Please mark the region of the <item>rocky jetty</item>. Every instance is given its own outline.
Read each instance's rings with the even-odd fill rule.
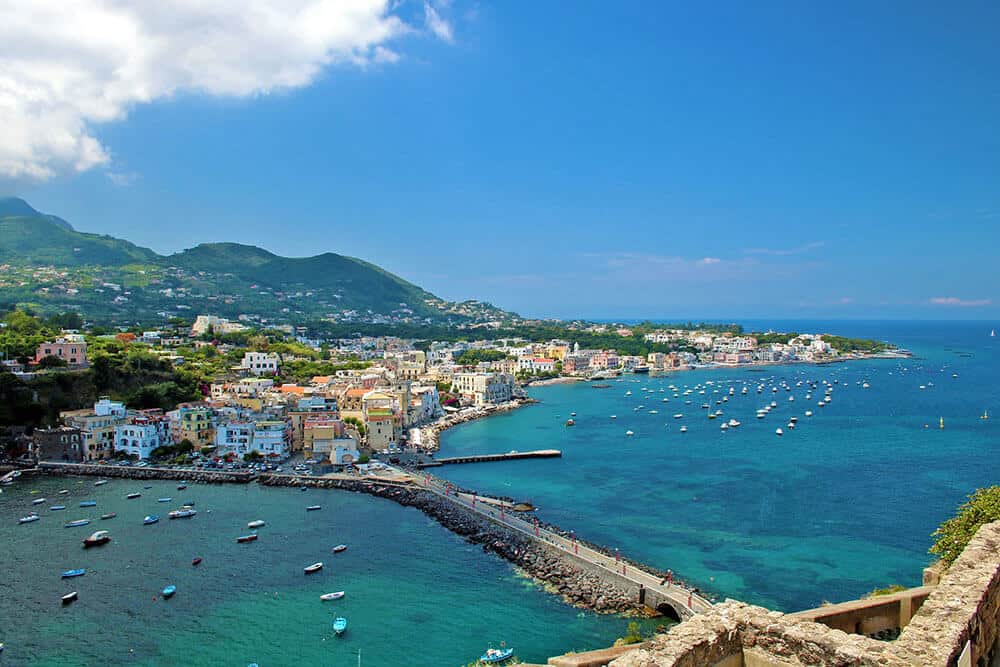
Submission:
[[[255,479],[257,475],[243,471],[204,471],[184,469],[84,464],[40,462],[36,471],[39,474],[95,476],[106,478],[121,478],[141,480],[163,479],[168,480],[183,480],[202,483],[249,483]]]
[[[333,488],[365,493],[392,500],[402,505],[416,508],[438,521],[444,527],[512,563],[551,592],[558,594],[569,604],[601,613],[646,613],[645,608],[627,592],[602,580],[595,575],[582,570],[563,558],[559,553],[425,491],[414,487],[363,480],[304,478],[282,475],[263,475],[258,482],[266,486],[305,486],[321,488]]]
[[[528,398],[522,398],[509,401],[498,405],[464,410],[446,415],[431,424],[420,429],[420,447],[429,451],[435,451],[439,449],[439,436],[443,431],[463,423],[512,410],[538,401]]]

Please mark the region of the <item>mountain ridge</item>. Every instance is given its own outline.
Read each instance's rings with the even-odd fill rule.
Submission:
[[[20,197],[0,197],[0,302],[17,303],[42,310],[75,309],[101,320],[112,322],[181,316],[196,306],[223,316],[251,316],[261,320],[298,323],[318,319],[337,321],[398,321],[461,322],[510,317],[510,313],[480,302],[448,302],[376,264],[330,251],[309,257],[284,257],[258,246],[234,242],[203,243],[166,256],[117,237],[76,231],[67,221],[38,211]]]

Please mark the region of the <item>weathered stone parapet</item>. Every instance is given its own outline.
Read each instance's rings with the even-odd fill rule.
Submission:
[[[956,664],[967,643],[971,654],[969,665],[995,665],[1000,659],[1000,637],[997,630],[1000,625],[1000,522],[995,522],[981,527],[959,557],[944,574],[939,584],[893,645],[893,653],[909,663],[942,667]]]
[[[645,648],[627,653],[611,663],[612,667],[859,667],[992,667],[1000,662],[1000,522],[984,525],[944,576],[894,642],[877,641],[861,634],[850,634],[810,620],[730,600],[671,629],[669,633],[650,640]],[[858,601],[859,609],[873,601]]]

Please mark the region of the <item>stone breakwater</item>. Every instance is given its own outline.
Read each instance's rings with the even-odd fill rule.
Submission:
[[[620,613],[643,614],[648,612],[628,592],[580,569],[564,559],[557,553],[522,535],[469,512],[426,491],[411,487],[365,480],[306,478],[265,474],[259,481],[264,486],[307,486],[319,488],[332,488],[365,493],[394,501],[404,506],[415,507],[449,530],[482,547],[485,552],[491,552],[509,561],[548,590],[559,595],[569,604],[601,613]]]
[[[485,417],[510,411],[525,405],[536,403],[536,399],[527,398],[523,399],[516,399],[494,406],[473,409],[450,414],[443,417],[431,424],[420,429],[421,447],[426,450],[437,451],[440,445],[439,437],[442,432],[457,425]]]
[[[248,472],[224,471],[203,471],[188,469],[179,469],[148,467],[127,467],[121,466],[40,462],[35,472],[38,474],[95,476],[105,478],[120,478],[140,480],[172,480],[205,483],[248,483],[254,480],[256,476]]]

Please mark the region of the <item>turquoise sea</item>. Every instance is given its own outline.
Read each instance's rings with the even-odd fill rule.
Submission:
[[[443,437],[443,454],[559,447],[562,459],[445,467],[434,472],[473,489],[534,500],[542,518],[674,573],[712,593],[791,610],[858,596],[879,585],[919,583],[932,530],[976,487],[998,482],[996,461],[1000,446],[1000,352],[985,323],[770,323],[749,326],[822,330],[893,340],[916,353],[911,360],[687,372],[659,378],[629,376],[605,389],[565,385],[532,389],[541,404],[453,429]],[[120,479],[95,489],[92,480],[24,480],[0,494],[0,642],[7,643],[0,665],[353,665],[389,665],[459,665],[472,661],[490,643],[508,642],[525,661],[544,662],[549,655],[607,645],[626,631],[627,619],[582,614],[517,575],[507,563],[461,540],[415,510],[369,496],[329,491],[193,485],[181,492],[170,482],[154,482],[151,489]],[[743,426],[723,434],[699,404],[719,400],[732,382],[738,394],[720,407]],[[795,382],[837,380],[831,405],[818,409],[814,390],[808,420],[803,390]],[[794,390],[773,395],[780,407],[759,423],[753,412],[773,397],[754,388],[783,380]],[[84,551],[80,540],[97,528],[113,532],[110,545]],[[192,499],[200,513],[193,519],[167,521],[166,511]],[[667,388],[709,382],[708,393],[675,400]],[[267,520],[256,543],[236,545],[249,520]],[[39,495],[47,498],[37,523],[17,525]],[[349,617],[349,632],[338,640],[330,629],[334,615]],[[773,433],[797,413],[800,427],[778,439]],[[58,598],[71,590],[80,591],[77,603],[61,608]],[[176,597],[164,602],[157,594],[167,583],[178,586]],[[321,573],[306,577],[301,568],[318,560],[326,563]],[[85,577],[63,581],[60,571],[86,567]],[[341,601],[322,603],[319,594],[345,589]],[[89,527],[63,528],[65,521],[94,518]],[[164,517],[156,526],[141,525],[148,512]],[[348,551],[333,556],[331,546],[347,542]],[[119,513],[112,521],[95,520],[110,510]],[[577,427],[562,425],[575,410]],[[88,498],[98,501],[95,508],[78,508]],[[189,564],[195,555],[205,559],[197,569]],[[308,504],[322,504],[320,512],[305,512]],[[47,510],[54,503],[68,505],[62,512]],[[997,418],[979,420],[984,409]],[[124,500],[135,489],[143,498]]]
[[[558,447],[564,457],[495,465],[471,465],[442,467],[435,472],[470,489],[531,499],[545,519],[641,561],[673,570],[678,576],[721,598],[731,597],[790,612],[832,601],[851,599],[888,584],[919,585],[933,531],[975,488],[1000,482],[1000,338],[991,338],[987,323],[755,322],[745,325],[748,330],[820,331],[892,341],[914,352],[912,359],[691,371],[656,377],[628,375],[605,390],[584,383],[537,388],[530,393],[542,403],[504,415],[466,424],[443,435],[442,455]],[[699,407],[705,401],[742,425],[726,432]],[[835,384],[830,405],[818,407],[824,380]],[[756,410],[774,401],[779,405],[765,419],[755,419]],[[699,385],[707,392],[683,396],[684,388]],[[786,428],[791,415],[800,418],[796,430]],[[806,401],[809,380],[820,383]],[[563,424],[576,411],[574,428]],[[735,388],[729,402],[715,404]],[[995,417],[980,420],[985,409]],[[670,384],[681,390],[675,399]]]

